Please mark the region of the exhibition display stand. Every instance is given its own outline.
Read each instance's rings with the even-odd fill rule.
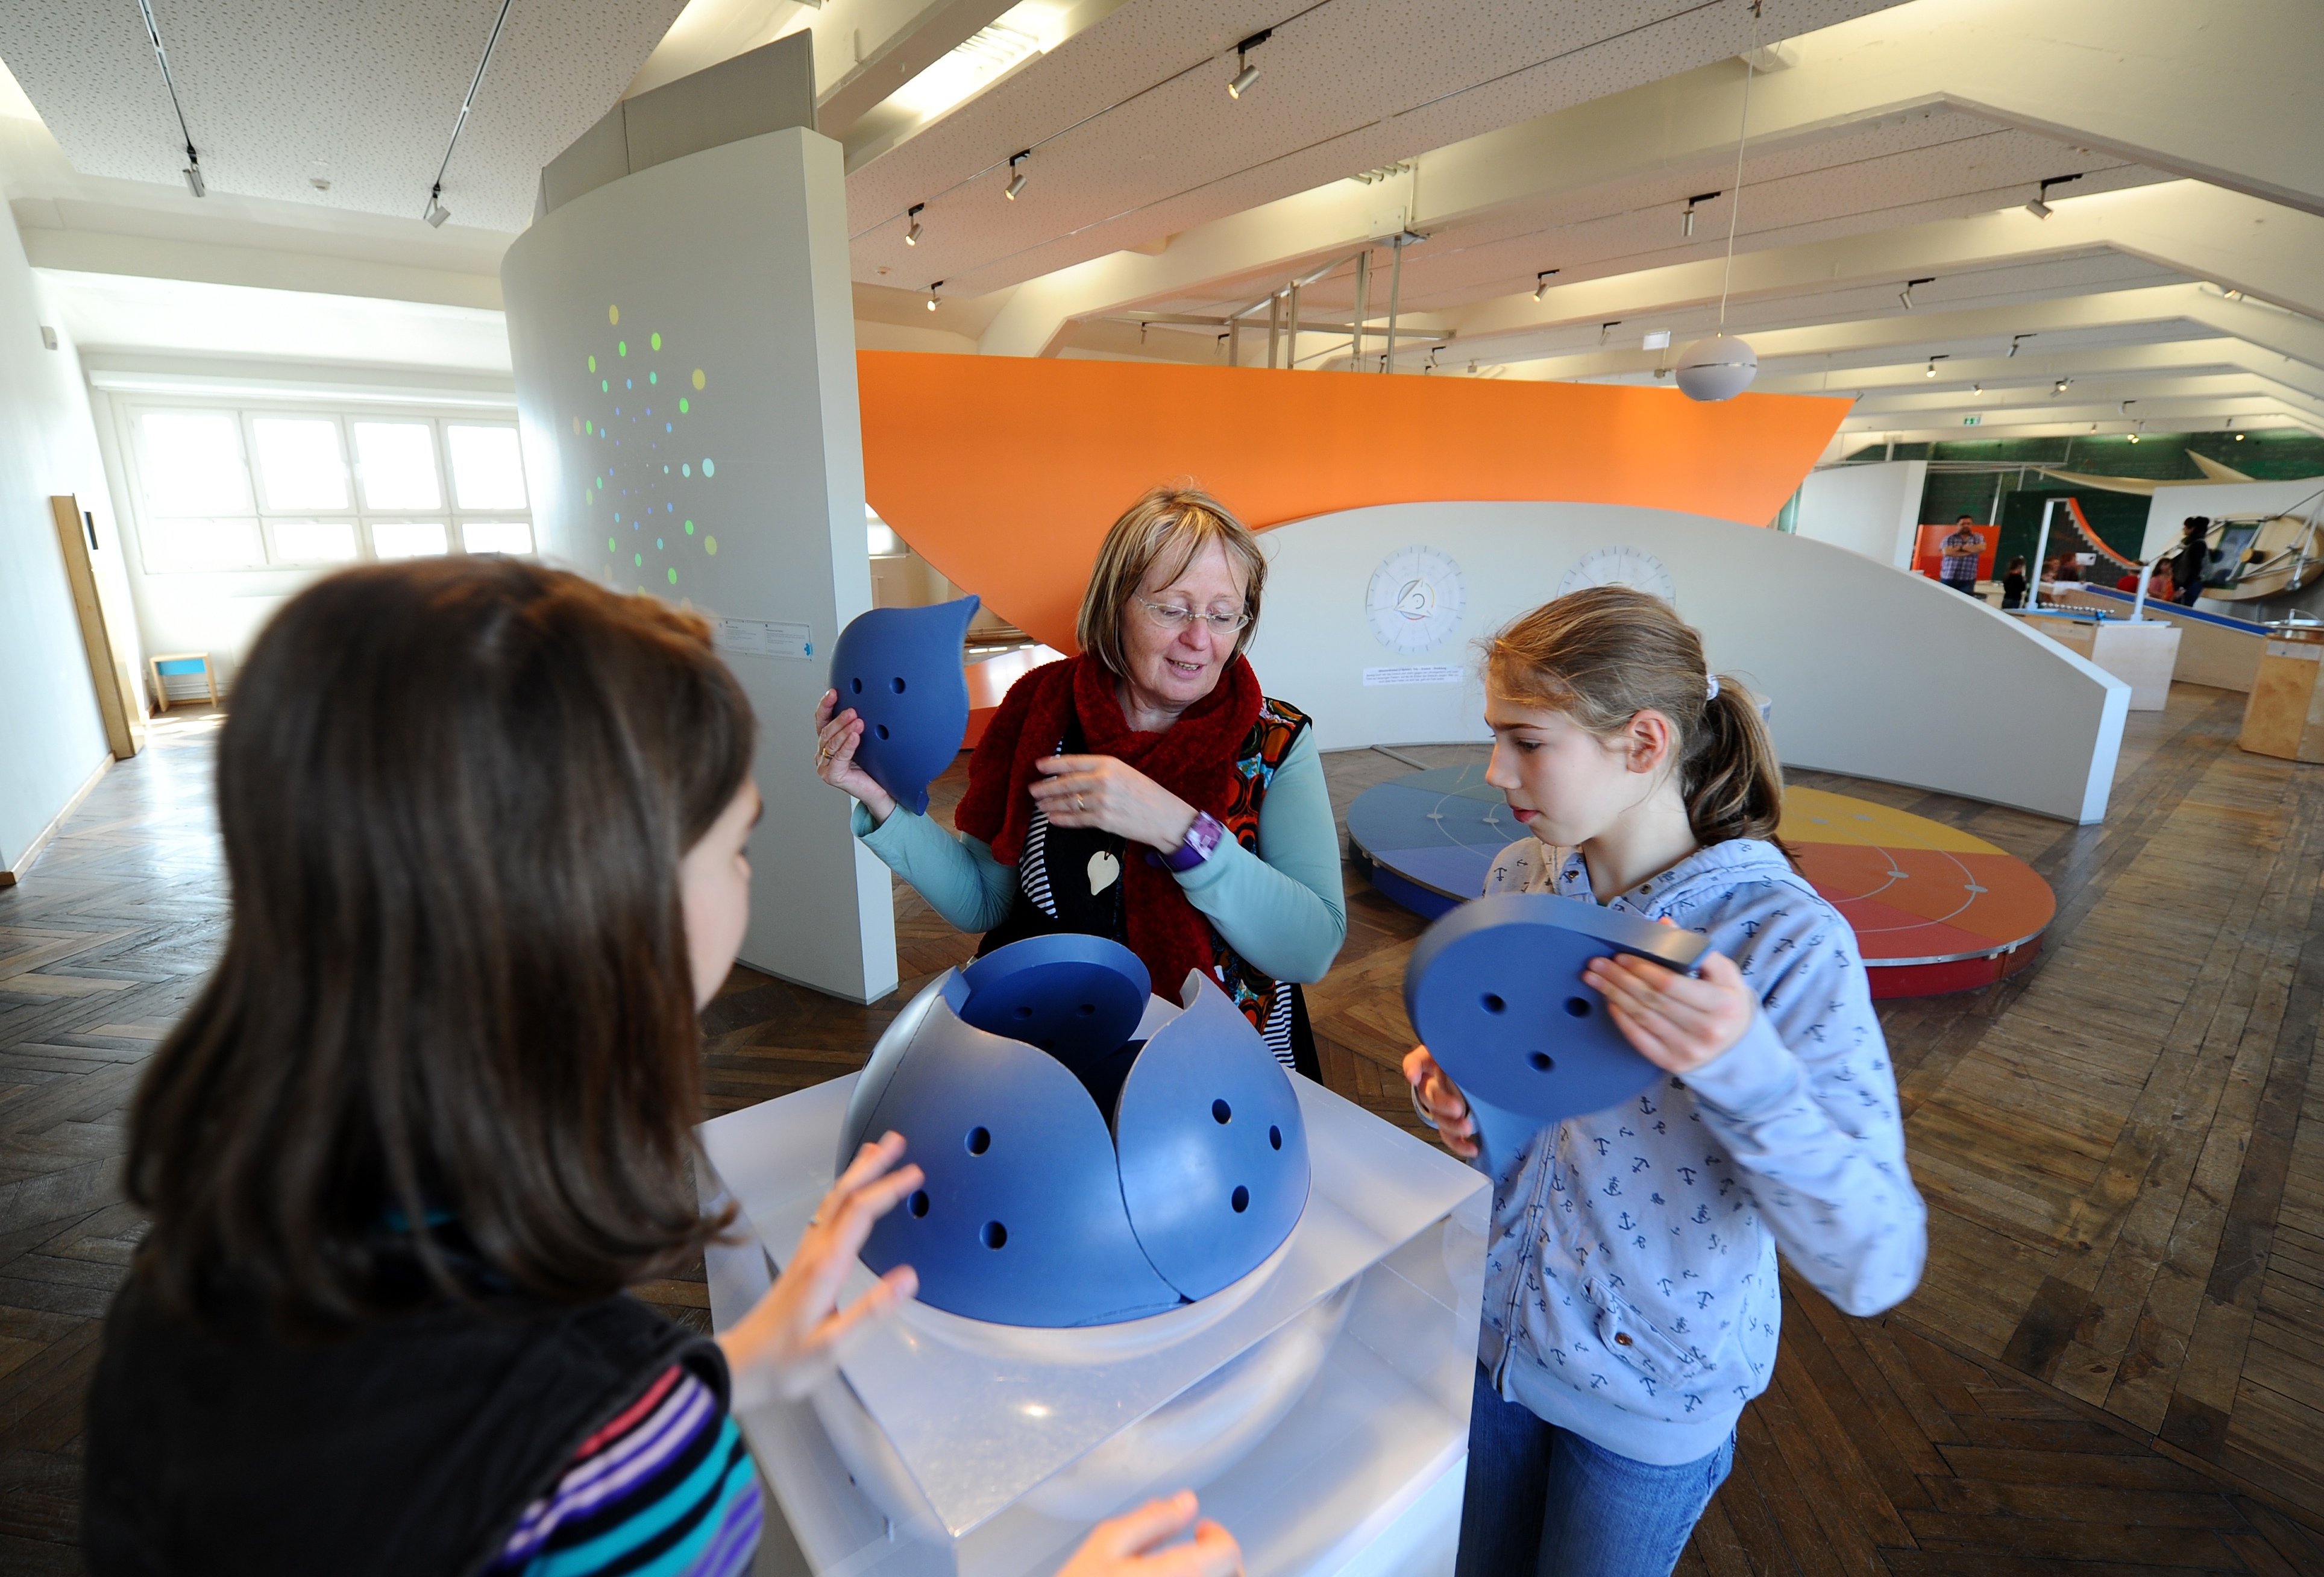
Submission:
[[[2080,613],[2046,610],[2011,610],[2011,616],[2026,619],[2028,625],[2131,687],[2130,710],[2164,710],[2179,653],[2181,633],[2175,625],[2156,620],[2135,620],[2103,617],[2095,612]]]
[[[1034,1329],[965,1320],[918,1304],[850,1337],[835,1372],[807,1398],[742,1410],[739,1422],[811,1571],[860,1577],[1006,1577],[1055,1572],[1095,1520],[1188,1485],[1243,1545],[1250,1577],[1449,1573],[1455,1550],[1482,1278],[1488,1193],[1484,1176],[1314,1084],[1294,1077],[1314,1175],[1300,1222],[1273,1258],[1226,1290],[1151,1319],[1077,1329]],[[705,1204],[739,1205],[738,1242],[712,1248],[707,1261],[713,1324],[724,1330],[762,1295],[832,1181],[832,1160],[856,1074],[716,1119],[703,1126]],[[852,1267],[843,1304],[871,1286],[871,1272]]]
[[[2238,745],[2246,752],[2306,762],[2324,762],[2324,687],[2318,684],[2319,673],[2324,673],[2324,630],[2280,629],[2266,641],[2247,704]]]

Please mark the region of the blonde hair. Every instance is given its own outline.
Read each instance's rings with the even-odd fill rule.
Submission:
[[[1710,675],[1700,634],[1659,597],[1618,585],[1579,590],[1523,614],[1486,643],[1486,678],[1490,692],[1508,700],[1561,712],[1593,735],[1613,737],[1641,710],[1661,712],[1678,732],[1679,783],[1692,829],[1702,846],[1744,837],[1775,843],[1784,798],[1781,768],[1754,698],[1733,678]]]
[[[1256,633],[1267,566],[1255,535],[1214,498],[1194,487],[1162,485],[1151,489],[1113,523],[1101,548],[1077,616],[1077,644],[1118,676],[1127,669],[1120,633],[1121,616],[1156,564],[1173,553],[1176,555],[1168,577],[1174,580],[1210,543],[1218,542],[1246,571],[1243,610],[1250,620],[1238,634],[1234,650],[1240,655]]]

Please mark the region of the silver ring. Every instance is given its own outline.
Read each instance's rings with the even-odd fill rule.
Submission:
[[[1085,811],[1086,807],[1084,798],[1081,793],[1077,792],[1075,796],[1076,812]]]

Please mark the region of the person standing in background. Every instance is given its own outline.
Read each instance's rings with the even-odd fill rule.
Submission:
[[[1987,541],[1975,529],[1973,516],[1964,512],[1959,518],[1955,530],[1941,540],[1940,546],[1941,557],[1941,579],[1942,584],[1970,596],[1975,596],[1979,561]]]
[[[2001,605],[2005,611],[2023,608],[2025,604],[2026,581],[2026,559],[2021,556],[2010,560],[2003,580],[2003,600]]]
[[[2208,517],[2196,516],[2186,519],[2182,526],[2182,540],[2177,558],[2173,577],[2177,590],[2174,600],[2181,605],[2192,606],[2200,595],[2210,551],[2207,536],[2211,523]]]

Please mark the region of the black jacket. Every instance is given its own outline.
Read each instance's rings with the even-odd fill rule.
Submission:
[[[162,1318],[134,1274],[113,1303],[88,1409],[84,1550],[97,1577],[174,1573],[475,1573],[502,1548],[525,1506],[549,1489],[582,1442],[674,1361],[686,1361],[724,1402],[728,1376],[718,1347],[625,1296],[574,1306],[503,1297],[476,1309],[441,1303],[326,1344],[300,1344],[272,1334],[258,1314],[221,1315],[218,1332]]]

